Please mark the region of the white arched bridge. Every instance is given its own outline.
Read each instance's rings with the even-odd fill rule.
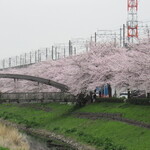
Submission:
[[[63,92],[65,92],[69,90],[68,86],[65,85],[54,81],[52,80],[47,79],[39,77],[32,76],[28,75],[14,74],[0,74],[0,78],[6,78],[19,79],[32,81],[44,84],[51,86],[52,86],[59,89]]]

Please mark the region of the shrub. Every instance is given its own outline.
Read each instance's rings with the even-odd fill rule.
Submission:
[[[127,102],[132,104],[141,105],[150,105],[150,98],[130,98],[132,99],[127,99]]]
[[[96,98],[96,101],[99,102],[110,102],[119,103],[123,103],[124,102],[124,98],[103,98],[99,97],[101,98]]]
[[[79,93],[76,97],[76,99],[77,105],[82,107],[83,106],[87,103],[90,98],[90,96],[85,94],[86,93],[81,93],[83,92]]]

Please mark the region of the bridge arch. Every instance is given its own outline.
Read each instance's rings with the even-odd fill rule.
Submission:
[[[64,92],[69,90],[68,86],[65,85],[54,81],[52,80],[47,79],[39,77],[32,76],[28,75],[14,74],[0,74],[0,78],[10,78],[17,79],[28,80],[44,84],[52,86],[59,89]]]

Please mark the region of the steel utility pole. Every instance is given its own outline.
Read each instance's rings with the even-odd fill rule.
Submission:
[[[125,24],[123,24],[123,47],[127,46],[125,44],[125,32],[126,34],[125,28]]]
[[[137,41],[139,35],[138,34],[138,0],[128,0],[128,13],[127,28],[127,32],[128,42],[131,43],[135,43],[133,42]]]

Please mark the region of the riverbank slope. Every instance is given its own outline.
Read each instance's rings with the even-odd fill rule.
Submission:
[[[105,150],[115,149],[116,150],[150,150],[150,129],[140,126],[126,122],[122,122],[122,120],[115,120],[114,118],[118,116],[124,119],[132,120],[130,121],[134,122],[143,123],[149,126],[150,122],[150,106],[140,106],[128,104],[118,103],[96,103],[87,105],[81,108],[71,105],[62,104],[56,103],[50,103],[46,104],[1,104],[0,107],[1,111],[0,112],[0,117],[8,120],[18,124],[24,124],[28,128],[43,129],[44,131],[48,131],[57,134],[62,134],[67,138],[71,138],[77,141],[77,142],[92,146],[98,149]],[[99,117],[92,118],[88,117],[86,113],[89,113],[88,115],[94,114]],[[79,116],[85,113],[85,116]],[[110,116],[114,116],[111,118]]]

